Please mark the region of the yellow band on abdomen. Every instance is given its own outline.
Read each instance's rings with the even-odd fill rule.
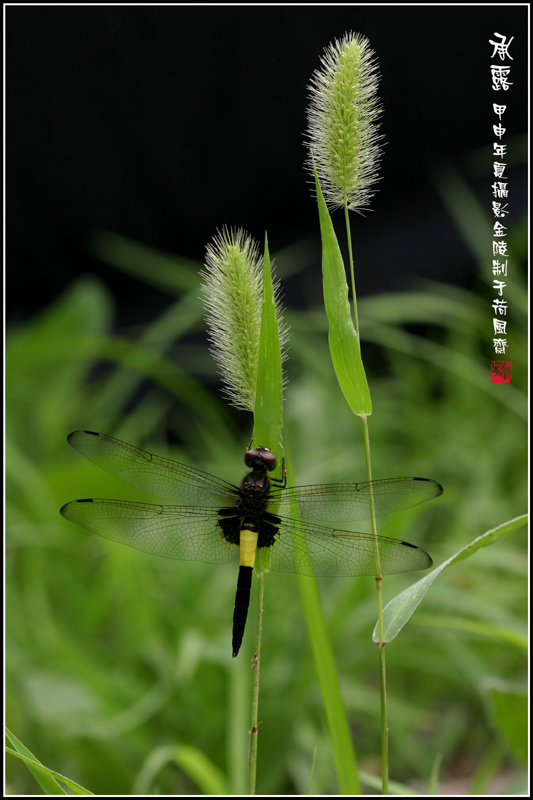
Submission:
[[[240,566],[254,567],[255,556],[257,545],[258,535],[256,531],[245,528],[240,531]]]

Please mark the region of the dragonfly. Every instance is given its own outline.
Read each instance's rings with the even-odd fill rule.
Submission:
[[[260,571],[272,570],[314,576],[375,576],[377,572],[376,544],[379,549],[379,569],[382,574],[395,574],[426,569],[432,565],[432,559],[423,549],[404,541],[340,529],[331,525],[348,525],[371,518],[371,501],[377,516],[413,507],[441,495],[444,489],[437,481],[425,478],[394,478],[356,483],[343,483],[288,487],[283,464],[283,478],[274,478],[269,475],[277,466],[277,458],[266,446],[253,447],[251,442],[244,458],[248,471],[238,486],[200,470],[150,453],[105,434],[79,430],[68,435],[69,444],[94,464],[139,489],[177,504],[165,505],[110,499],[80,499],[68,503],[59,510],[63,517],[97,535],[147,553],[172,559],[222,564],[240,558],[232,631],[232,653],[236,657],[242,644],[249,605],[253,569]]]

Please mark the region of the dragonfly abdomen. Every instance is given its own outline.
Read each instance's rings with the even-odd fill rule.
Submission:
[[[253,567],[240,565],[239,570],[238,580],[233,620],[232,647],[233,653],[233,657],[236,657],[240,649],[242,643],[248,612],[252,579]]]

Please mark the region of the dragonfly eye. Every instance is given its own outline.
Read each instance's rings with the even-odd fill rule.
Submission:
[[[277,464],[277,460],[273,453],[266,447],[257,447],[246,452],[244,459],[245,463],[248,468],[260,467],[261,466],[265,468],[269,471],[275,470]]]

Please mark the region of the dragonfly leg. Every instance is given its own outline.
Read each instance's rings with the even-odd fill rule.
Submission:
[[[270,482],[275,484],[281,488],[286,488],[287,482],[287,472],[285,464],[285,458],[282,459],[282,478],[270,478]]]

